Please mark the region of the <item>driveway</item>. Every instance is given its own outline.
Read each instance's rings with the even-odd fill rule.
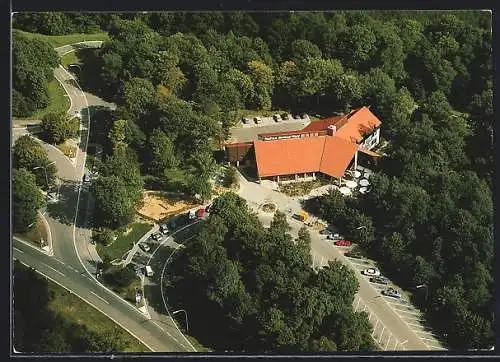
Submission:
[[[345,257],[343,249],[335,246],[317,231],[310,228],[311,242],[311,252],[315,267],[322,267],[330,260],[338,260],[352,268],[359,283],[359,289],[355,300],[357,304],[355,308],[363,309],[369,312],[370,320],[374,328],[374,339],[378,342],[382,349],[429,350],[443,349],[440,344],[428,329],[422,326],[419,320],[409,321],[393,308],[396,302],[381,295],[379,288],[370,283],[367,278],[360,273],[360,267],[355,265],[349,258]],[[240,186],[238,194],[248,202],[249,206],[257,212],[259,218],[264,225],[269,225],[274,215],[263,212],[260,206],[269,201],[274,202],[281,211],[291,209],[287,216],[289,223],[292,228],[291,233],[296,238],[303,223],[292,218],[291,215],[301,210],[301,206],[299,200],[262,186],[256,183],[247,181],[238,171]],[[413,308],[413,313],[420,315],[418,311]],[[405,305],[410,303],[405,301]]]

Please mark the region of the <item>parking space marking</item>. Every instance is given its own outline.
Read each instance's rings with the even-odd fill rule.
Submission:
[[[408,322],[405,322],[409,325],[423,329],[423,326],[420,324],[416,324]]]
[[[395,307],[393,308],[399,312],[410,314],[414,316],[421,317],[422,319],[423,315],[421,313],[415,312],[411,310],[405,309],[407,310],[401,309]],[[391,304],[393,304],[392,302]]]
[[[401,316],[400,314],[400,317],[406,319],[404,320],[409,320],[415,322],[422,323],[420,324],[425,323],[425,320],[420,318],[418,318],[406,316]]]
[[[430,345],[426,345],[427,347],[436,349],[441,350],[446,350],[445,348],[441,347],[434,346]]]
[[[421,337],[420,338],[420,339],[433,342],[438,343],[440,342],[435,339],[432,339]]]
[[[419,330],[421,331],[416,331],[417,334],[424,334],[432,336],[434,338],[438,338],[431,332],[430,332],[423,330]],[[420,338],[422,338],[421,336]]]

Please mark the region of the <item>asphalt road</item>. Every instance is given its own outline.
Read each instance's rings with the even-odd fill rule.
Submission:
[[[356,297],[367,311],[371,312],[370,320],[378,334],[374,336],[383,349],[386,345],[390,348],[402,349],[409,350],[434,350],[443,349],[430,332],[423,327],[417,328],[418,322],[409,322],[400,314],[396,312],[390,297],[382,297],[379,289],[369,282],[367,277],[363,276],[360,271],[364,267],[357,267],[350,258],[345,257],[341,248],[335,246],[316,231],[309,229],[311,237],[311,252],[316,263],[324,265],[330,260],[338,260],[352,268],[359,282],[359,289]],[[291,208],[291,213],[287,214],[289,223],[292,228],[291,234],[297,236],[299,228],[304,224],[290,217],[301,209],[299,201],[253,182],[248,182],[239,173],[240,183],[240,189],[238,193],[242,198],[246,199],[248,203],[258,214],[260,220],[267,226],[274,215],[265,213],[259,208],[263,204],[270,201],[275,203],[279,209],[283,211]],[[381,331],[378,324],[385,328]],[[421,331],[427,335],[420,334]],[[382,334],[381,338],[377,335]]]
[[[53,146],[42,143],[48,154],[49,159],[55,162],[62,183],[60,190],[59,202],[48,205],[45,216],[51,230],[54,257],[50,258],[37,249],[18,240],[14,240],[14,256],[71,290],[133,334],[152,350],[157,352],[192,351],[183,341],[181,333],[172,325],[160,324],[147,318],[134,306],[124,300],[102,285],[94,278],[98,257],[94,246],[90,244],[91,230],[87,228],[85,219],[88,212],[84,208],[87,203],[85,197],[85,189],[82,185],[88,140],[88,134],[91,123],[89,106],[111,106],[94,96],[88,99],[72,75],[61,66],[54,70],[55,76],[69,95],[71,102],[69,113],[73,114],[78,110],[82,115],[79,146],[76,158],[73,162]],[[74,50],[74,46],[66,46],[55,49],[61,54]],[[21,135],[23,131],[15,131],[14,137]]]
[[[133,306],[119,297],[109,292],[91,278],[82,267],[76,267],[58,258],[48,256],[31,246],[14,238],[13,257],[34,268],[39,272],[65,287],[110,318],[142,342],[150,349],[155,352],[190,351],[174,328],[168,325],[158,326],[153,319],[149,319],[140,312]],[[171,330],[172,334],[167,331]]]

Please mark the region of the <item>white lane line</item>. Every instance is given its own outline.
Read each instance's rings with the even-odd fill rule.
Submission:
[[[409,341],[407,340],[404,341],[399,344],[402,345],[403,345],[407,343]]]
[[[65,274],[54,268],[47,264],[43,263],[42,264],[48,267],[54,271],[58,273],[63,276],[65,276]]]
[[[435,339],[432,339],[421,337],[420,338],[420,339],[429,341],[438,343],[439,342]]]
[[[92,291],[89,292],[91,293],[97,297],[98,298],[105,302],[105,303],[109,305],[110,303],[103,298],[98,295]]]
[[[23,251],[15,247],[12,248],[22,254],[25,253]]]
[[[154,321],[151,322],[153,323],[163,331],[166,332],[164,328]]]
[[[65,263],[60,260],[56,258],[53,259],[55,260],[62,264],[63,265],[67,265]]]
[[[390,340],[392,336],[392,335],[393,334],[389,335],[389,339],[388,339],[384,348],[385,351],[387,351],[387,348],[389,344]]]
[[[417,312],[410,311],[397,308],[393,308],[396,310],[400,312],[406,313],[409,314],[420,317],[422,317],[422,314]]]
[[[441,350],[446,350],[446,349],[442,347],[438,347],[430,345],[426,345],[427,347],[436,349]]]
[[[424,334],[432,336],[433,338],[437,338],[433,333],[426,331],[422,330],[420,331],[416,331],[416,333]],[[421,336],[420,338],[422,338]]]
[[[408,322],[406,322],[407,324],[415,327],[419,327],[419,328],[423,329],[423,326],[421,324],[417,324]]]

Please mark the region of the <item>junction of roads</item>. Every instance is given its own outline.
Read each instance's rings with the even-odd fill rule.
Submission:
[[[55,147],[40,141],[50,159],[57,166],[57,177],[60,183],[59,199],[65,206],[63,211],[51,212],[50,206],[41,214],[49,234],[48,246],[42,249],[18,238],[13,238],[12,257],[33,268],[39,273],[68,290],[110,318],[140,341],[153,352],[196,352],[195,348],[181,331],[173,317],[178,312],[184,312],[188,331],[188,310],[169,311],[163,294],[162,281],[166,276],[166,265],[182,243],[175,242],[177,231],[156,242],[150,253],[138,249],[139,242],[148,239],[150,234],[158,230],[157,224],[133,246],[125,262],[142,266],[153,265],[159,276],[155,278],[142,277],[146,300],[151,289],[159,287],[164,306],[149,305],[142,311],[110,290],[96,278],[97,264],[101,261],[91,240],[92,232],[88,222],[92,207],[92,198],[82,181],[85,169],[90,128],[92,124],[92,114],[95,107],[114,107],[114,105],[82,90],[73,75],[61,65],[54,70],[55,77],[63,87],[70,100],[69,114],[81,114],[80,136],[78,149],[75,159],[70,159]],[[422,314],[405,298],[397,299],[381,295],[381,286],[371,283],[360,271],[375,264],[371,261],[346,257],[342,248],[336,247],[317,231],[311,229],[311,251],[316,269],[327,264],[329,260],[338,260],[352,268],[359,282],[359,289],[353,305],[356,311],[366,311],[373,326],[372,337],[383,351],[436,351],[445,349],[430,329],[426,327]],[[273,215],[262,211],[262,205],[271,201],[281,210],[287,210],[287,219],[292,229],[290,233],[295,237],[303,223],[291,217],[302,209],[299,200],[247,180],[239,173],[240,187],[238,193],[257,213],[264,225],[269,225]],[[102,42],[90,41],[55,48],[60,56],[82,47],[100,47]],[[19,137],[30,132],[26,127],[14,125],[12,137],[13,142]],[[199,221],[187,225],[183,228],[194,227]]]

